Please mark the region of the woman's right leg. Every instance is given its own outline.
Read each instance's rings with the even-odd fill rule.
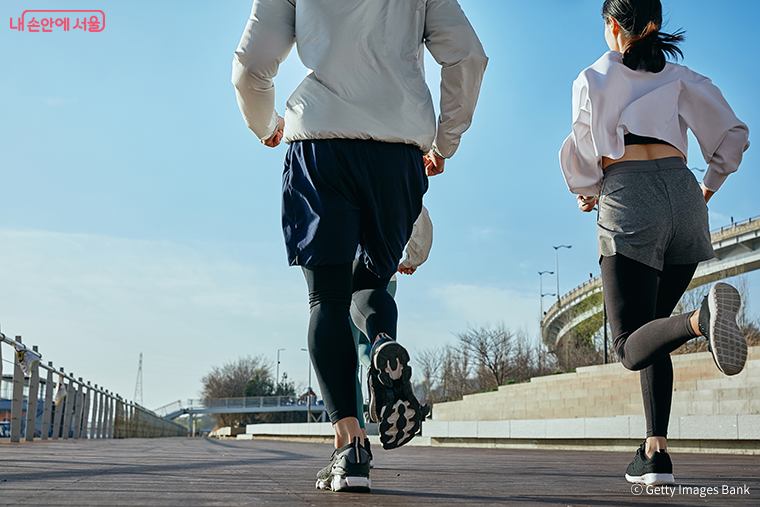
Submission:
[[[692,313],[657,319],[658,299],[661,272],[639,262],[618,254],[613,256],[603,257],[601,264],[604,290],[604,296],[615,348],[621,362],[628,370],[642,370],[668,354],[698,335],[693,328],[691,321]],[[690,265],[680,274],[681,284],[686,280],[685,290],[697,265]]]

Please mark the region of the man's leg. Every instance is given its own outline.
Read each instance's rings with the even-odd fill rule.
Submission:
[[[398,314],[395,301],[387,290],[389,279],[382,279],[373,273],[364,265],[363,260],[354,260],[353,267],[352,280],[351,317],[355,325],[368,339],[370,344],[374,343],[379,334],[384,333],[395,340]]]
[[[336,432],[336,446],[341,447],[351,443],[354,437],[362,437],[357,414],[356,381],[357,355],[348,319],[351,300],[351,263],[337,265],[317,266],[302,266],[309,290],[310,318],[308,333],[309,350],[328,414]]]

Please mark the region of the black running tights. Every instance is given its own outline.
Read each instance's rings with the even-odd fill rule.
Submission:
[[[691,281],[697,265],[666,265],[660,271],[619,254],[602,258],[601,266],[604,291],[604,298],[616,352],[622,364],[629,370],[640,370],[640,381],[647,427],[647,437],[655,436],[666,437],[672,399],[673,371],[670,353],[696,336],[690,324],[691,313],[670,317],[672,312]]]
[[[302,266],[309,292],[310,318],[308,333],[308,342],[311,359],[330,420],[333,424],[346,417],[357,417],[356,383],[357,355],[349,320],[349,314],[359,330],[372,340],[380,333],[384,333],[395,339],[396,335],[397,311],[395,302],[386,289],[389,279],[382,279],[367,269],[362,261],[335,265]]]

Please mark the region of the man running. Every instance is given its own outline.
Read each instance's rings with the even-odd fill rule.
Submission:
[[[355,385],[357,359],[348,316],[372,342],[370,383],[372,394],[382,404],[378,425],[385,448],[395,448],[408,442],[419,431],[422,413],[410,385],[409,353],[396,341],[397,308],[386,288],[399,263],[428,186],[427,177],[444,172],[444,161],[453,155],[471,122],[487,60],[478,38],[456,0],[256,0],[234,59],[232,80],[246,124],[266,146],[275,147],[283,140],[289,144],[283,178],[282,223],[289,263],[302,267],[309,291],[310,315],[308,338],[310,354],[336,438],[336,448],[329,465],[317,474],[318,489],[369,491],[369,458],[362,445]],[[284,119],[275,111],[273,77],[295,43],[300,57],[309,73],[288,100]],[[436,122],[432,100],[424,79],[423,43],[442,67],[440,115]]]

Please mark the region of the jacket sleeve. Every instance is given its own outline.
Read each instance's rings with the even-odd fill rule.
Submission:
[[[582,74],[573,84],[573,118],[571,134],[566,138],[559,153],[560,165],[569,190],[573,193],[586,196],[598,195],[601,186],[602,172],[600,164],[600,158],[596,154],[593,142],[591,121],[592,108],[585,78]]]
[[[405,249],[405,256],[401,264],[408,268],[416,268],[423,264],[427,259],[432,246],[433,236],[433,225],[427,209],[423,206],[419,215],[413,226],[411,237]]]
[[[278,115],[274,107],[275,95],[273,80],[277,73],[280,64],[287,56],[295,43],[295,0],[254,0],[252,11],[237,49],[234,54],[232,69],[232,82],[235,88],[239,108],[248,127],[262,140],[266,140],[275,132],[278,125]]]
[[[432,56],[441,66],[440,114],[438,120],[436,137],[433,144],[433,152],[444,158],[449,158],[456,152],[462,135],[470,126],[488,59],[476,34],[456,0],[428,0],[426,6],[424,41]]]
[[[748,127],[738,119],[718,88],[706,77],[697,75],[697,80],[684,83],[679,100],[679,115],[691,129],[698,141],[705,161],[708,165],[703,182],[704,186],[711,191],[717,191],[729,175],[737,170],[743,158],[743,154],[749,147],[749,134]]]

